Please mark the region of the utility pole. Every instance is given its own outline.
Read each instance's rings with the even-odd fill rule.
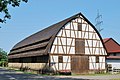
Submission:
[[[102,27],[101,29],[101,25],[103,24],[103,21],[100,19],[102,19],[102,15],[99,14],[99,10],[97,10],[97,17],[95,18],[95,22],[96,22],[95,26],[100,33],[103,29]]]

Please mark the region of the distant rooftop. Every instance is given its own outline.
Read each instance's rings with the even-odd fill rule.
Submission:
[[[116,53],[120,52],[120,44],[119,44],[112,38],[107,38],[103,39],[104,44],[107,50],[107,53]]]

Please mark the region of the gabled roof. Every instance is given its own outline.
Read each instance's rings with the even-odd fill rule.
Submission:
[[[103,41],[108,53],[115,53],[120,52],[120,46],[114,39],[110,38],[106,38],[104,39],[103,40]]]
[[[103,39],[103,42],[105,43],[110,40],[110,38],[107,38]]]
[[[75,15],[62,21],[55,24],[47,28],[32,35],[26,38],[20,42],[15,45],[10,52],[9,56],[7,57],[12,58],[27,57],[34,56],[47,55],[49,52],[52,44],[55,38],[55,37],[62,27],[72,20],[76,19],[77,17],[82,16],[85,21],[92,26],[99,36],[102,42],[102,39],[100,35],[97,30],[92,23],[90,23],[86,17],[83,17],[85,16],[81,13],[79,13]]]

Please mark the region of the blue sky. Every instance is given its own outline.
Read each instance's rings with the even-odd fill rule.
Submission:
[[[102,38],[111,37],[117,41],[119,44],[120,42],[120,30],[119,32],[120,27],[119,22],[120,24],[120,4],[119,6],[120,0],[29,0],[28,3],[21,3],[20,7],[12,8],[14,7],[9,7],[9,11],[12,16],[12,17],[9,21],[8,19],[6,24],[0,24],[0,26],[3,28],[0,28],[0,48],[2,48],[6,51],[9,52],[15,44],[27,37],[34,33],[39,31],[49,26],[67,18],[80,12],[81,12],[87,17],[90,22],[95,25],[95,19],[97,15],[97,10],[99,9],[100,14],[102,14],[103,25],[101,27],[105,29],[101,32],[101,34]]]

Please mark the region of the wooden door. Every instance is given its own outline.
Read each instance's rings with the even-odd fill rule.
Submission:
[[[76,38],[75,41],[75,54],[85,54],[85,40],[84,39]]]
[[[71,69],[72,73],[83,74],[88,72],[89,68],[89,63],[88,56],[72,56],[71,59]]]

